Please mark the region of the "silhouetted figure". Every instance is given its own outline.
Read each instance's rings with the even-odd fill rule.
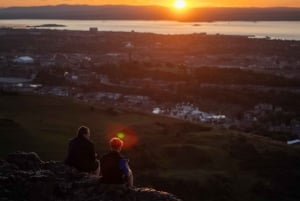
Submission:
[[[78,130],[77,136],[71,140],[70,139],[68,150],[68,154],[66,160],[65,158],[65,163],[70,166],[76,168],[78,171],[91,173],[97,175],[99,175],[100,171],[100,167],[99,160],[96,159],[97,155],[94,149],[94,145],[93,144],[90,140],[90,129],[84,126],[81,126]]]
[[[102,182],[106,184],[126,184],[130,186],[133,186],[133,175],[128,163],[128,159],[126,159],[119,153],[122,149],[123,145],[123,141],[118,138],[113,138],[109,141],[110,145],[111,151],[103,156],[100,160],[100,174],[102,177]]]

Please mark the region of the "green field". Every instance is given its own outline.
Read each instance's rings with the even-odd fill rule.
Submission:
[[[261,200],[266,201],[273,200],[299,200],[300,194],[297,187],[300,183],[300,150],[296,147],[290,147],[280,142],[274,141],[268,138],[203,125],[199,125],[177,120],[110,106],[76,102],[71,99],[52,97],[11,95],[0,95],[0,157],[4,158],[6,154],[19,150],[37,152],[43,160],[63,160],[66,154],[68,140],[74,136],[79,125],[85,125],[91,128],[92,138],[97,151],[100,155],[108,151],[107,140],[121,131],[125,136],[124,141],[129,147],[124,150],[124,154],[128,157],[135,176],[136,186],[150,186],[173,193],[187,201],[212,200]]]

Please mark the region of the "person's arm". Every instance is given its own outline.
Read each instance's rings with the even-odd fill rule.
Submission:
[[[119,166],[121,170],[126,177],[127,182],[129,186],[133,186],[133,177],[132,172],[129,166],[128,162],[129,161],[123,158],[120,161]]]
[[[89,156],[89,157],[91,161],[95,161],[96,159],[96,154],[95,150],[94,145],[92,142],[89,147],[89,154],[88,152]]]
[[[129,170],[128,166],[129,168],[127,161],[127,160],[122,158],[119,163],[119,166],[123,174],[127,177],[129,174]]]

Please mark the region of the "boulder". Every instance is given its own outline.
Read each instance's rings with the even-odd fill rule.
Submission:
[[[19,169],[24,170],[39,170],[41,166],[42,162],[37,154],[33,152],[26,153],[24,152],[17,152],[9,154],[6,158],[6,161],[11,164],[16,165]]]

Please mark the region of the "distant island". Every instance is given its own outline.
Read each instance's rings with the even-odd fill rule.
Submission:
[[[32,27],[36,28],[41,27],[48,27],[46,28],[51,27],[68,27],[66,25],[56,24],[41,24],[43,25],[29,26],[26,27]]]
[[[179,15],[171,8],[160,6],[144,6],[112,5],[97,6],[79,5],[59,5],[55,6],[22,7],[0,8],[0,19],[55,19],[100,20],[169,20],[198,22],[203,21],[207,22],[214,21],[291,21],[296,21],[300,20],[300,8],[288,8],[290,7],[282,8],[278,7],[268,8],[233,8],[225,7],[227,8],[218,7],[196,8],[189,9],[184,15]]]

